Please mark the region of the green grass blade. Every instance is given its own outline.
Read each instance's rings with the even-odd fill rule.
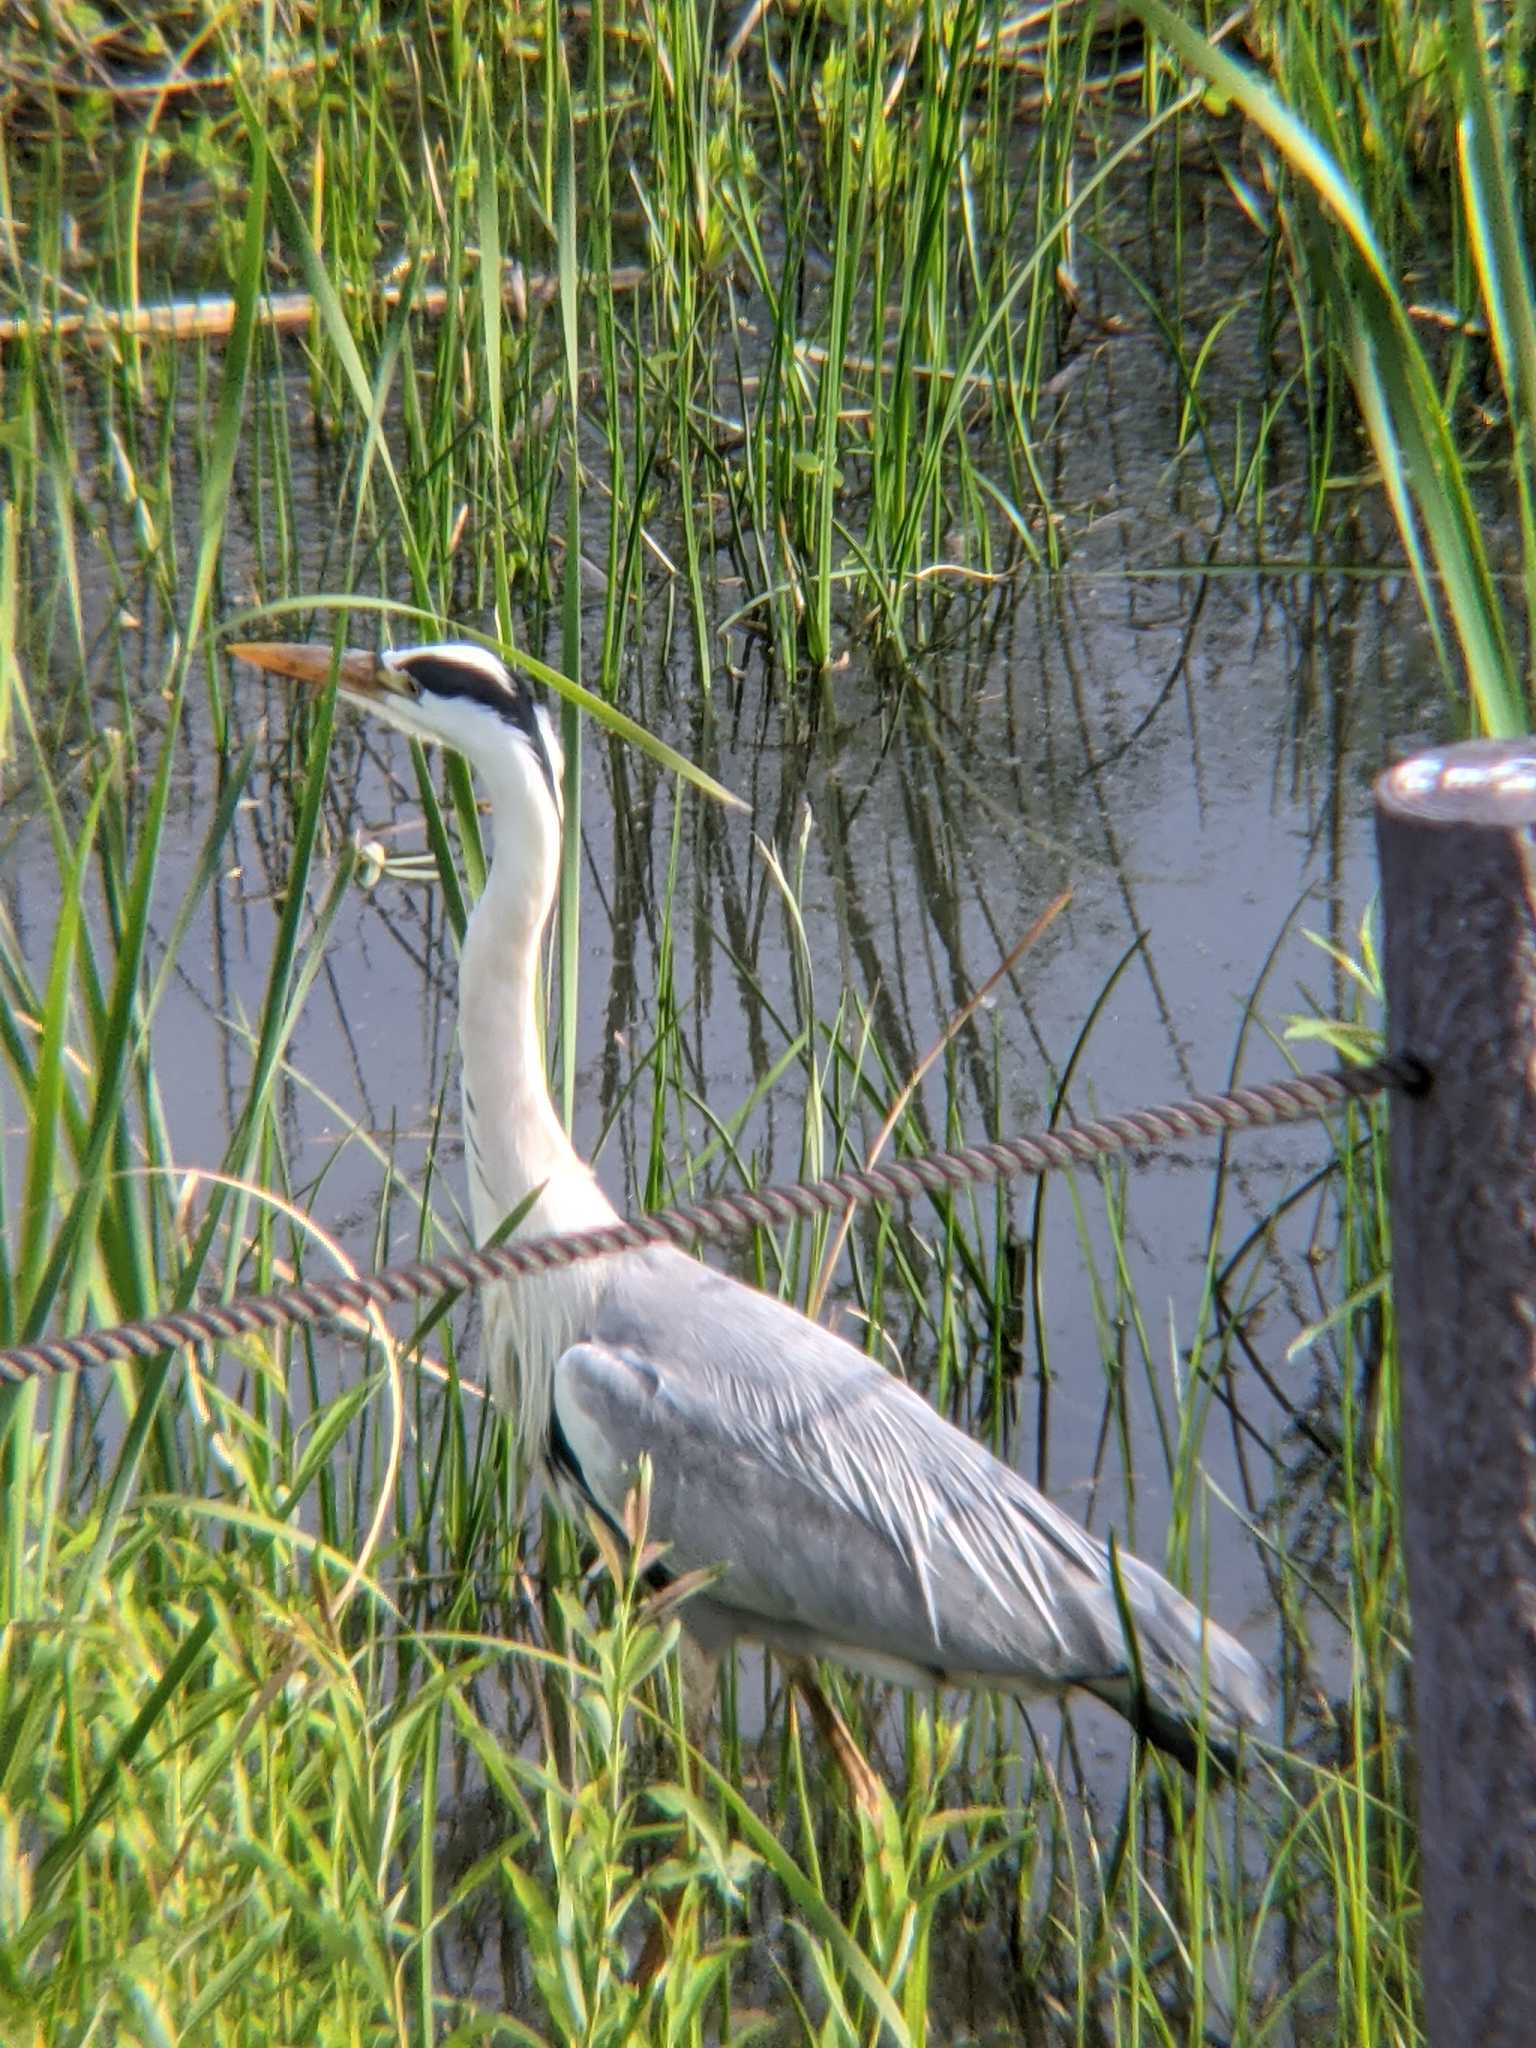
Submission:
[[[1260,76],[1227,55],[1159,0],[1128,0],[1131,11],[1190,68],[1218,88],[1266,136],[1344,234],[1346,255],[1345,276],[1354,304],[1358,348],[1370,352],[1370,372],[1385,399],[1385,415],[1372,407],[1373,431],[1401,443],[1402,464],[1456,630],[1469,695],[1481,728],[1493,734],[1517,734],[1525,729],[1527,714],[1465,472],[1437,388],[1363,202],[1331,152]],[[1398,461],[1397,449],[1377,445],[1384,470]],[[1406,528],[1403,540],[1412,557],[1414,544]],[[1393,501],[1401,523],[1405,512],[1400,498]]]
[[[578,312],[580,284],[576,242],[577,197],[574,128],[568,67],[562,44],[556,69],[555,136],[555,206],[558,285],[566,395],[566,520],[562,591],[562,665],[567,678],[579,687],[582,673],[582,518]],[[583,723],[569,697],[563,699],[564,805],[558,923],[560,976],[559,1076],[562,1116],[567,1129],[573,1124],[577,1067]]]

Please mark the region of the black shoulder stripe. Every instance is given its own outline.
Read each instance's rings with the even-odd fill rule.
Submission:
[[[560,1423],[557,1411],[551,1411],[546,1461],[553,1478],[566,1480],[573,1487],[623,1545],[628,1543],[625,1532],[593,1494],[585,1479],[570,1443]],[[643,1581],[652,1592],[659,1592],[672,1583],[673,1575],[660,1560],[652,1562],[643,1575]]]
[[[567,1481],[615,1534],[623,1539],[623,1531],[595,1495],[586,1481],[573,1449],[561,1425],[557,1410],[551,1409],[546,1460],[553,1477]]]

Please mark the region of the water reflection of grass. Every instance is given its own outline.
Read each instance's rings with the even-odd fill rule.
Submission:
[[[13,804],[41,822],[58,882],[55,931],[0,934],[10,1144],[0,1308],[8,1334],[118,1316],[328,1256],[267,1191],[327,1216],[327,1174],[295,1191],[289,1047],[351,869],[326,854],[327,712],[310,710],[279,754],[242,749],[212,629],[251,604],[376,590],[540,651],[641,716],[660,670],[698,699],[701,755],[754,669],[812,718],[854,649],[898,711],[984,590],[1069,563],[1100,510],[1063,492],[1062,438],[1127,428],[1094,412],[1101,359],[1133,346],[1173,409],[1167,565],[1298,556],[1352,562],[1361,542],[1358,417],[1470,720],[1519,725],[1531,584],[1531,323],[1507,47],[1484,52],[1470,0],[1450,17],[1267,5],[1244,18],[1253,81],[1148,0],[1132,0],[1185,71],[1081,9],[1013,20],[974,7],[775,12],[744,33],[666,0],[656,8],[426,10],[402,29],[355,8],[49,10],[5,19],[4,295],[26,330],[3,347],[0,698]],[[1314,1392],[1288,1419],[1305,1458],[1242,1431],[1264,1241],[1233,1263],[1213,1198],[1204,1316],[1178,1338],[1179,1384],[1136,1296],[1118,1183],[1080,1200],[1104,1344],[1104,1467],[1134,1499],[1131,1404],[1161,1403],[1174,1561],[1200,1586],[1211,1525],[1238,1530],[1200,1479],[1202,1440],[1230,1399],[1275,1602],[1288,1751],[1231,1794],[1139,1769],[1127,1794],[993,1702],[951,1727],[914,1702],[843,1691],[896,1794],[884,1831],[859,1838],[787,1714],[730,1693],[709,1766],[687,1752],[673,1667],[621,1566],[585,1602],[569,1541],[521,1526],[506,1446],[460,1377],[455,1323],[430,1334],[445,1380],[408,1378],[382,1337],[354,1348],[338,1392],[330,1339],[6,1397],[0,1476],[0,2007],[6,2039],[333,2040],[712,2038],[757,2024],[839,2040],[999,2031],[1041,2041],[1413,2039],[1414,1854],[1399,1717],[1406,1664],[1395,1529],[1394,1353],[1376,1128],[1347,1131],[1319,1200]],[[991,1200],[855,1236],[852,1291],[977,1428],[1000,1427],[1017,1390],[1025,1298],[1051,1284]],[[157,1007],[210,927],[240,805],[275,776],[291,788],[267,983],[242,1023],[242,1076],[218,1180],[188,1184],[166,1133],[176,1056],[156,1041]],[[871,1013],[814,989],[808,970],[786,994],[768,1069],[795,1069],[809,1165],[863,1144],[906,1078]],[[752,1105],[700,1101],[668,943],[636,1191],[652,1197],[736,1151]],[[201,289],[233,297],[234,332],[219,342],[49,336],[38,316]],[[468,784],[417,769],[449,908],[481,871]],[[380,1213],[418,1217],[423,1242],[457,1226],[450,1171],[408,1172],[373,1139]],[[187,777],[194,711],[205,843],[173,884],[161,848]],[[574,1087],[579,932],[570,888],[552,1052]],[[626,1956],[665,1910],[675,1965],[648,1993],[626,1982]],[[261,293],[295,286],[315,303],[302,344],[262,326]],[[815,1247],[762,1245],[761,1277],[803,1291]],[[501,289],[511,260],[556,280],[551,303]],[[481,1841],[438,1821],[495,1793]],[[1218,300],[1193,246],[1218,224]],[[412,310],[428,283],[457,285],[428,319]],[[673,859],[656,915],[682,920]]]

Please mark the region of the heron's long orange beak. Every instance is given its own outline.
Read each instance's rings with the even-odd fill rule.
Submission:
[[[328,645],[272,642],[232,643],[227,652],[266,671],[315,686],[323,686],[334,679],[345,690],[361,698],[411,694],[410,679],[373,653],[356,650],[336,651]]]

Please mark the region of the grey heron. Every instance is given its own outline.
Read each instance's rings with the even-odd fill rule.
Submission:
[[[1218,1764],[1230,1764],[1239,1734],[1265,1725],[1270,1689],[1256,1660],[1150,1566],[1092,1536],[881,1364],[782,1301],[665,1248],[598,1260],[495,1292],[486,1312],[487,1375],[530,1460],[541,1462],[568,1508],[581,1504],[617,1530],[643,1455],[653,1468],[649,1530],[671,1575],[720,1570],[684,1607],[685,1626],[711,1656],[748,1639],[795,1660],[823,1658],[912,1687],[992,1688],[1027,1700],[1079,1689],[1108,1702],[1155,1744],[1191,1765],[1203,1733]],[[459,1012],[464,1131],[474,1228],[484,1240],[526,1203],[521,1232],[573,1230],[612,1221],[616,1212],[561,1127],[547,1085],[539,1024],[541,943],[556,892],[562,830],[560,749],[546,712],[495,656],[473,644],[442,643],[380,655],[264,642],[230,650],[269,671],[319,685],[334,675],[342,698],[414,738],[459,750],[490,796],[494,858],[462,943]]]

